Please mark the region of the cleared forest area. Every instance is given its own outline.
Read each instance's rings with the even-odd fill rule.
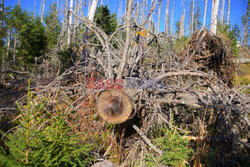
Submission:
[[[250,116],[249,75],[249,14],[250,0],[245,5],[246,11],[242,16],[242,26],[230,25],[230,0],[208,0],[202,1],[204,6],[203,17],[200,16],[199,0],[181,0],[182,12],[180,21],[175,20],[175,8],[179,1],[143,0],[119,0],[117,15],[110,12],[109,6],[103,6],[105,2],[97,0],[77,0],[53,1],[45,11],[49,1],[41,0],[39,17],[35,15],[37,1],[35,0],[33,13],[22,9],[20,0],[16,6],[4,6],[4,0],[1,0],[0,13],[1,42],[0,49],[1,62],[0,83],[0,166],[122,166],[247,166],[249,159],[249,120]],[[211,11],[207,10],[208,3],[212,3]],[[211,24],[206,25],[208,17]],[[160,23],[163,16],[165,23]],[[162,16],[162,9],[166,15]]]

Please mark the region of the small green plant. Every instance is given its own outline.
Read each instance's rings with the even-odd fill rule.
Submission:
[[[73,134],[70,129],[64,121],[65,117],[60,110],[56,112],[58,113],[52,115],[44,109],[44,103],[37,103],[33,97],[32,93],[30,91],[30,80],[29,82],[28,97],[27,101],[27,105],[23,107],[18,103],[17,104],[22,116],[19,121],[18,125],[15,130],[10,133],[4,134],[5,138],[4,144],[8,149],[0,148],[0,166],[71,166],[85,166],[91,163],[94,159],[90,152],[94,147],[94,145],[82,143],[85,140],[82,134]]]
[[[161,137],[157,138],[155,142],[161,150],[165,151],[164,152],[160,159],[161,163],[165,165],[178,166],[185,166],[187,162],[190,157],[190,155],[194,153],[193,148],[192,150],[189,146],[189,142],[187,139],[183,138],[183,136],[176,128],[174,129],[169,130],[165,125],[162,129],[162,131],[164,135]]]

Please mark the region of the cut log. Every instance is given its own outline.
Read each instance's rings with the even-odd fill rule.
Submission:
[[[114,90],[109,90],[101,93],[98,98],[97,100],[96,107],[99,114],[106,122],[114,124],[119,124],[125,122],[129,117],[132,111],[132,102],[130,98],[127,94],[122,91],[113,89]]]

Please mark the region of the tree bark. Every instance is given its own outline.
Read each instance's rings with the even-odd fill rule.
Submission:
[[[206,19],[207,7],[207,0],[205,0],[205,4],[204,13],[203,26],[204,28],[205,26]]]
[[[230,1],[232,0],[228,0],[228,5],[227,18],[227,25],[229,25],[230,13]]]
[[[167,0],[166,3],[166,7],[165,20],[165,33],[168,34],[169,34],[169,26],[168,28],[169,24],[169,0]]]
[[[127,55],[129,47],[130,39],[130,24],[132,8],[133,0],[127,0],[126,13],[125,18],[126,30],[125,28],[126,36],[124,46],[123,52],[122,55],[121,63],[119,67],[118,72],[117,78],[120,79],[122,78],[122,76],[126,63]]]
[[[223,24],[224,20],[224,12],[225,0],[222,0],[221,6],[220,17],[220,23]]]
[[[219,9],[219,0],[214,0],[212,1],[213,3],[212,7],[213,6],[212,10],[211,21],[211,26],[210,31],[215,34],[216,34],[217,26],[218,11]]]
[[[161,12],[161,6],[162,0],[159,1],[158,15],[158,22],[157,29],[157,33],[159,33],[160,24]]]

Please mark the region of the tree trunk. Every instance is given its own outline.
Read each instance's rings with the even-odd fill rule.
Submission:
[[[33,16],[33,20],[35,16],[36,3],[36,0],[34,0],[34,5]]]
[[[127,56],[128,51],[129,47],[130,39],[130,24],[132,9],[133,0],[127,0],[126,12],[125,19],[126,28],[125,29],[126,35],[125,40],[124,47],[122,55],[121,63],[119,67],[118,72],[117,78],[120,79],[122,78],[122,75],[125,67]]]
[[[161,12],[161,5],[162,1],[160,0],[159,4],[158,13],[158,23],[157,27],[158,25],[157,29],[157,33],[159,33],[160,24]]]
[[[149,31],[151,31],[152,32],[154,28],[153,29],[154,24],[153,26],[152,15],[154,14],[151,14],[149,20]],[[153,0],[151,0],[151,3],[150,8],[152,8],[153,4]]]
[[[93,0],[92,4],[91,5],[90,9],[88,13],[88,18],[90,21],[94,21],[94,17],[97,7],[99,0]]]
[[[11,29],[9,29],[8,35],[7,48],[6,47],[7,51],[7,59],[9,56],[10,45],[11,37]]]
[[[220,17],[220,23],[223,24],[224,20],[224,12],[225,0],[222,0],[221,6]]]
[[[194,26],[194,12],[195,4],[195,0],[192,0],[192,8],[191,6],[192,12],[191,19],[190,32],[190,36],[193,32]]]
[[[183,37],[184,36],[185,24],[185,0],[183,2],[183,13],[181,17],[180,28],[180,36],[178,37]]]
[[[230,1],[232,0],[228,0],[228,5],[227,18],[227,25],[229,25],[230,13]]]
[[[73,36],[74,44],[76,41],[76,31],[78,24],[77,26],[78,22],[78,20],[75,16],[74,18],[74,21],[73,26],[74,24],[73,32]],[[78,16],[79,15],[78,12],[79,8],[78,10],[79,6],[79,0],[76,0],[75,3],[75,12]]]
[[[97,110],[100,115],[106,122],[114,124],[119,124],[125,122],[129,117],[132,111],[132,105],[133,107],[132,101],[128,95],[122,91],[114,89],[114,90],[105,91],[99,95],[96,105]]]
[[[65,3],[64,17],[63,22],[63,30],[66,31],[67,27],[67,21],[68,17],[67,19],[68,9],[68,0],[66,0]]]
[[[42,24],[43,22],[44,12],[45,4],[45,0],[41,0],[43,1],[42,4],[42,8],[41,19]]]
[[[211,26],[210,31],[215,34],[216,34],[217,26],[218,11],[219,7],[219,0],[214,0],[212,1],[213,3],[212,7],[213,6],[212,10],[211,21]]]
[[[173,0],[173,3],[171,15],[171,27],[170,34],[172,35],[173,34],[173,30],[174,18],[174,12],[175,0]]]
[[[204,13],[203,26],[204,28],[205,26],[206,19],[207,7],[207,0],[205,0],[205,4]]]
[[[243,44],[247,46],[248,46],[248,39],[249,25],[248,26],[249,18],[249,14],[250,4],[250,0],[248,0],[247,9],[246,14],[244,20],[244,27],[243,40]]]
[[[73,22],[72,17],[73,17],[71,11],[69,14],[69,20],[68,25],[69,23],[67,38],[67,44],[69,47],[71,40],[71,34],[72,20]],[[73,2],[75,1],[71,0],[70,1],[69,11],[70,10],[74,11],[73,10]]]
[[[168,28],[169,24],[169,0],[167,0],[166,3],[166,7],[165,20],[165,33],[168,34],[169,34],[169,26]]]
[[[15,30],[14,41],[14,46],[13,59],[14,63],[15,61],[16,56],[16,52],[17,38],[17,33],[18,29]]]

